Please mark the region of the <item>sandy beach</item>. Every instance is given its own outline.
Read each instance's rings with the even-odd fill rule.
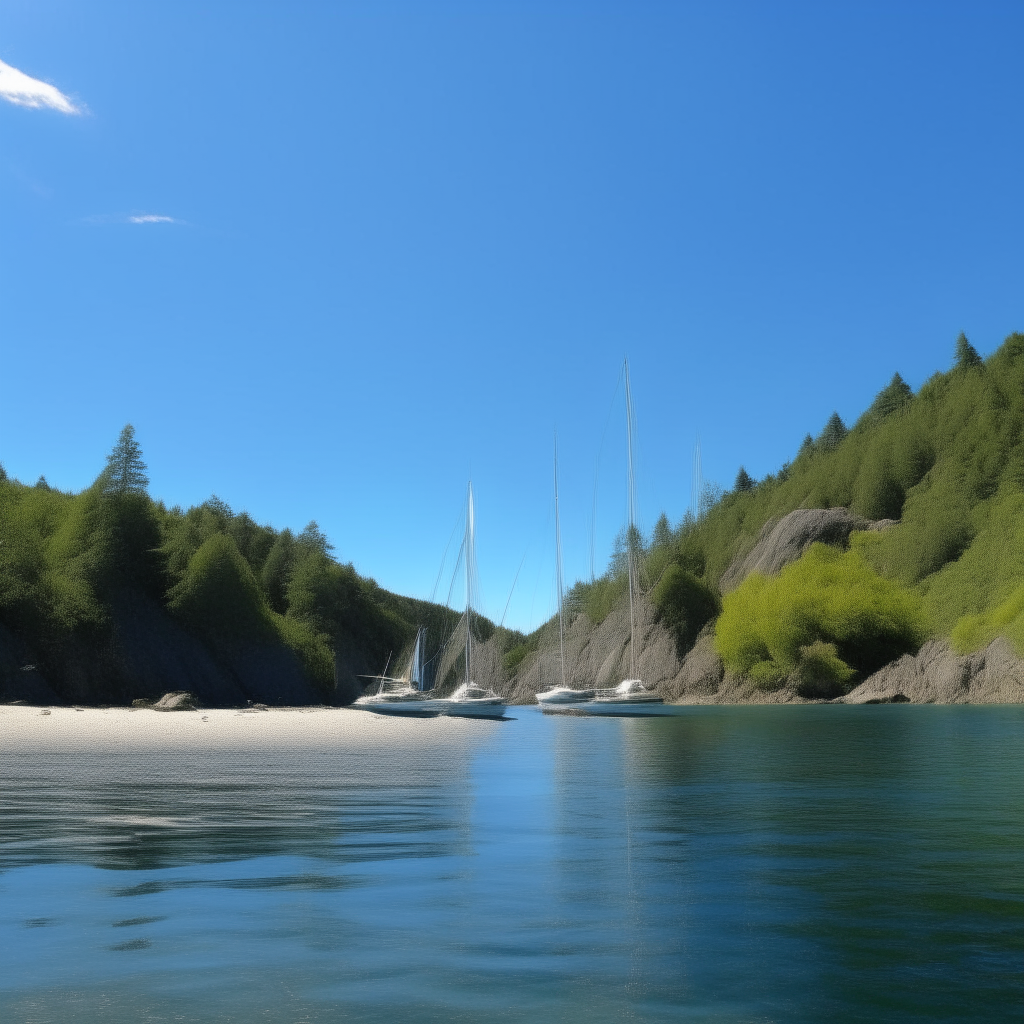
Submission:
[[[493,722],[448,718],[427,719],[387,717],[346,708],[315,707],[258,709],[212,709],[166,712],[132,708],[90,708],[0,705],[0,756],[24,752],[122,751],[161,748],[187,751],[292,748],[375,748],[397,742],[449,746],[465,743],[503,726]]]

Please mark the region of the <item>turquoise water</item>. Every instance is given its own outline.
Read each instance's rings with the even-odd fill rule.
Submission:
[[[1024,1002],[1024,707],[840,706],[682,708],[677,717],[629,720],[552,717],[514,708],[514,721],[384,720],[344,710],[338,739],[248,750],[169,744],[74,753],[42,748],[0,752],[0,1013],[5,1024],[86,1021],[434,1022],[790,1022],[1021,1021]]]

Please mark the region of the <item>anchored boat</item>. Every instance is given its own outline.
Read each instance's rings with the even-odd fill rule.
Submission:
[[[563,612],[564,594],[560,532],[557,461],[557,438],[554,453],[554,491],[555,513],[556,567],[560,652],[560,661],[561,685],[537,694],[536,698],[539,706],[543,709],[552,710],[565,710],[579,705],[594,698],[598,692],[593,689],[572,689],[566,685],[565,667],[564,618]]]
[[[592,698],[572,706],[589,715],[634,716],[649,716],[675,713],[671,708],[664,705],[663,698],[647,689],[638,677],[636,658],[636,592],[638,588],[636,554],[638,532],[636,525],[636,498],[633,441],[634,417],[629,378],[628,360],[624,365],[627,430],[627,463],[628,519],[626,546],[630,618],[630,677],[614,688],[598,689]]]
[[[470,482],[468,490],[464,554],[466,585],[466,607],[465,680],[446,701],[445,714],[454,717],[496,718],[504,716],[508,704],[493,691],[482,687],[472,681],[472,633],[473,599],[476,586],[475,533],[475,518],[472,486]]]
[[[412,655],[406,673],[400,677],[389,677],[385,674],[367,677],[377,682],[376,690],[357,699],[352,706],[361,710],[367,710],[383,714],[429,717],[444,713],[448,702],[444,699],[432,697],[433,691],[424,691],[424,656],[426,628],[421,625],[417,631]]]

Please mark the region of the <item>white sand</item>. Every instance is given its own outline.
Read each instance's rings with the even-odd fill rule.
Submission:
[[[370,747],[376,748],[393,743],[451,746],[474,742],[504,726],[500,723],[464,719],[388,717],[346,708],[293,708],[261,710],[214,709],[191,711],[158,712],[149,709],[40,707],[1,705],[0,710],[0,756],[25,751],[116,751],[149,748],[210,750],[312,747],[323,749]]]

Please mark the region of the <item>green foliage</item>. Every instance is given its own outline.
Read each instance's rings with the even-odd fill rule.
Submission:
[[[595,624],[600,624],[627,592],[628,582],[625,572],[610,574],[590,582],[577,582],[566,595],[565,606],[569,610],[583,612]]]
[[[653,530],[651,540],[651,545],[652,549],[664,548],[670,546],[673,540],[672,533],[668,518],[666,514],[662,512],[657,521]]]
[[[503,654],[502,659],[502,663],[505,670],[510,673],[514,673],[517,668],[529,653],[531,653],[531,648],[525,643],[519,643]]]
[[[960,619],[952,632],[951,638],[954,648],[964,655],[987,645],[998,636],[1003,636],[1010,640],[1019,655],[1024,656],[1024,583],[1002,603],[982,613],[967,615]]]
[[[786,567],[776,578],[753,573],[734,591],[723,598],[723,610],[716,627],[716,647],[728,669],[747,674],[765,686],[780,681],[810,656],[814,666],[831,665],[833,674],[852,670],[869,673],[900,654],[916,650],[926,635],[926,621],[918,594],[872,571],[857,551],[842,552],[816,543],[796,562]],[[802,651],[818,642],[835,645],[835,662],[826,658],[819,647],[809,654]]]
[[[102,477],[105,494],[124,495],[130,493],[145,493],[149,480],[145,473],[146,466],[142,459],[140,446],[136,440],[133,426],[129,423],[122,430],[117,443],[107,458],[107,466]]]
[[[90,637],[91,649],[111,649],[117,604],[148,594],[216,651],[247,643],[284,644],[297,653],[309,677],[327,691],[333,684],[333,650],[336,646],[373,664],[410,642],[418,624],[425,624],[436,648],[450,635],[459,616],[446,608],[388,593],[332,557],[330,544],[314,522],[297,535],[258,524],[246,513],[237,514],[217,496],[185,511],[153,502],[145,492],[145,468],[133,431],[126,427],[95,485],[76,495],[62,493],[47,486],[27,487],[4,476],[0,483],[0,623],[13,630],[43,661],[75,637]],[[482,638],[494,632],[493,623],[478,617],[473,631]]]
[[[699,632],[719,611],[718,603],[714,592],[692,572],[677,563],[672,563],[665,571],[652,592],[652,600],[662,622],[675,638],[678,652],[682,655],[692,646]]]
[[[295,555],[295,539],[291,531],[286,527],[275,539],[268,553],[261,572],[261,585],[273,609],[282,615],[287,611],[288,603],[287,590]]]
[[[1009,599],[1024,582],[1024,493],[1007,485],[993,500],[979,505],[970,516],[974,535],[970,545],[958,559],[945,565],[921,584],[925,605],[937,629],[943,633],[954,632],[954,641],[958,636],[965,643],[966,633],[953,629],[967,618],[991,615]]]
[[[829,452],[837,449],[847,435],[848,430],[837,412],[833,412],[815,443],[815,450],[821,452]]]
[[[958,369],[967,369],[981,366],[983,362],[977,350],[972,346],[963,332],[961,332],[956,341],[955,354],[955,367]]]
[[[271,642],[275,639],[276,631],[268,608],[250,567],[229,535],[217,533],[209,537],[192,556],[181,579],[168,593],[168,609],[197,631],[214,640]]]
[[[753,480],[742,465],[738,472],[733,488],[734,492],[745,492],[753,490],[756,485],[754,480]]]
[[[835,644],[824,642],[820,640],[800,648],[798,661],[795,672],[797,679],[797,692],[805,698],[834,698],[848,692],[849,684],[855,673],[839,656]]]
[[[913,398],[913,392],[897,371],[893,376],[888,385],[877,394],[872,404],[857,425],[879,422],[906,406]]]

